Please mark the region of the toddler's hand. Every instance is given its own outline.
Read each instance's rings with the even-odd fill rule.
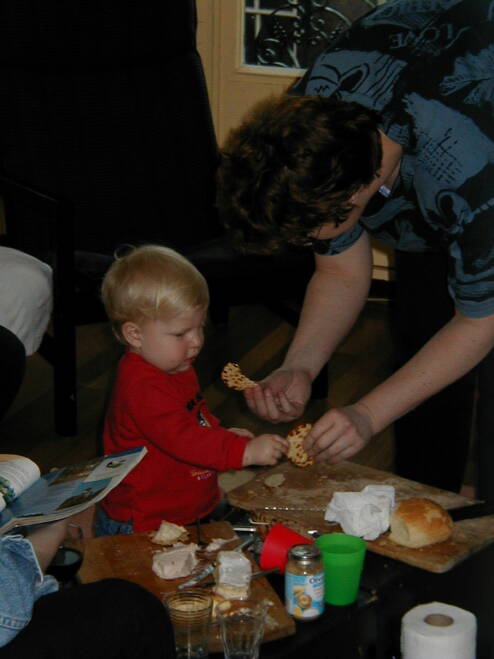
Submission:
[[[254,434],[250,431],[248,429],[232,427],[227,430],[237,435],[242,437],[253,438]]]
[[[246,446],[243,458],[243,466],[258,465],[275,465],[278,461],[288,450],[288,442],[280,436],[272,434],[264,434],[252,439]]]

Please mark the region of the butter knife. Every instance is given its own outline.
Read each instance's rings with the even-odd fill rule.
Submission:
[[[215,567],[215,563],[211,563],[197,574],[197,575],[190,579],[178,585],[178,590],[180,590],[198,585],[203,580],[214,571]]]
[[[311,512],[325,512],[327,506],[323,507],[304,507],[282,506],[268,506],[264,505],[262,506],[256,506],[256,510],[262,510],[285,511],[290,511]]]
[[[201,570],[198,574],[179,585],[178,584],[178,589],[180,590],[198,585],[201,582],[214,571],[216,563],[212,562]],[[240,544],[232,551],[241,551],[245,548],[249,546],[253,543],[255,539],[255,535],[251,535]]]

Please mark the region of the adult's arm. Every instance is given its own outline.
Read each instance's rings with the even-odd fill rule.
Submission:
[[[308,285],[300,318],[299,324],[282,366],[260,383],[258,387],[248,389],[244,392],[248,406],[258,416],[273,422],[290,421],[300,416],[310,395],[311,383],[353,325],[367,297],[371,279],[372,265],[372,252],[368,235],[364,232],[353,246],[341,254],[328,256],[315,255],[315,271]]]
[[[67,531],[69,518],[51,523],[38,525],[29,530],[27,536],[32,545],[42,572],[45,572],[58,549],[67,535]]]
[[[476,319],[467,317],[457,311],[453,319],[431,338],[419,352],[400,369],[354,404],[344,408],[331,410],[318,420],[307,439],[306,448],[320,461],[336,462],[350,457],[362,449],[374,435],[436,393],[461,377],[479,363],[494,345],[494,315]]]

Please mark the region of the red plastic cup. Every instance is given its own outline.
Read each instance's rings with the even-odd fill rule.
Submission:
[[[299,534],[280,523],[275,523],[268,533],[264,541],[260,557],[260,567],[264,570],[275,568],[279,568],[280,574],[284,573],[289,549],[295,545],[300,544],[313,544],[313,540]]]

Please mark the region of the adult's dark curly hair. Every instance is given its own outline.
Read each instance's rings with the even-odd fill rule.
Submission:
[[[358,104],[317,96],[295,96],[283,95],[258,103],[240,125],[231,131],[225,142],[217,175],[217,202],[222,222],[231,232],[237,244],[247,250],[259,252],[273,252],[287,243],[302,245],[310,243],[309,233],[325,223],[342,224],[353,207],[349,197],[362,186],[368,185],[375,177],[381,164],[382,150],[378,131],[379,115]]]

